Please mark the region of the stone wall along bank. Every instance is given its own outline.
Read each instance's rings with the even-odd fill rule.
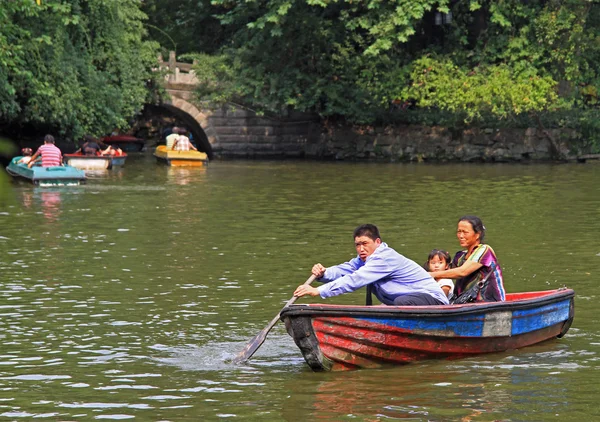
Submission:
[[[541,130],[536,128],[518,129],[485,129],[473,128],[454,130],[443,127],[430,127],[411,125],[397,125],[385,127],[347,127],[341,126],[324,128],[319,138],[306,145],[306,156],[336,159],[373,159],[389,161],[472,162],[513,162],[553,160],[555,156],[552,151],[552,144],[547,136],[551,136],[563,157],[571,158],[575,152],[568,149],[579,143],[580,136],[575,130],[563,129]]]
[[[570,129],[541,130],[536,128],[518,129],[513,128],[493,129],[468,128],[464,129],[451,129],[437,126],[397,125],[383,127],[322,124],[317,117],[299,113],[279,118],[256,115],[253,111],[232,107],[211,110],[208,114],[208,127],[203,128],[210,140],[215,157],[279,158],[297,157],[344,160],[373,160],[407,162],[419,161],[442,162],[507,162],[544,161],[557,159],[549,138],[553,139],[554,144],[564,158],[574,157],[578,153],[572,150],[580,141],[580,134]]]
[[[204,129],[211,143],[213,153],[218,157],[276,158],[297,157],[305,157],[307,145],[311,142],[319,139],[320,127],[318,118],[301,114],[293,114],[280,118],[257,115],[253,112],[240,108],[230,107],[212,110],[208,118],[208,127]]]

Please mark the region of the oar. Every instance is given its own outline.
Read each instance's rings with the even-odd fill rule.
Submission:
[[[264,342],[269,332],[277,322],[280,318],[281,310],[269,323],[268,325],[253,338],[249,342],[245,347],[232,361],[232,362],[236,364],[244,362],[250,359],[253,355]],[[292,297],[285,305],[282,310],[286,308],[292,304],[297,300],[297,297]],[[307,279],[304,285],[309,285],[317,278],[313,275]]]

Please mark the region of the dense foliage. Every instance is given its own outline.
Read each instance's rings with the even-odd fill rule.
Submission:
[[[205,41],[196,43],[200,64],[197,71],[202,82],[200,96],[213,100],[242,102],[264,110],[279,111],[290,107],[296,110],[317,112],[323,116],[341,116],[352,121],[367,123],[380,119],[394,104],[410,104],[411,108],[446,110],[461,120],[471,122],[490,116],[497,119],[516,118],[521,115],[547,115],[570,108],[595,109],[598,105],[600,46],[600,3],[596,0],[395,0],[212,0],[213,11],[232,36],[222,39],[218,55],[213,45],[207,50]],[[211,13],[207,1],[182,1],[189,16],[198,16],[199,22],[206,22]],[[186,53],[195,49],[188,42]]]
[[[29,0],[12,0],[0,2],[0,126],[36,127],[40,130],[53,130],[60,135],[78,139],[83,133],[100,134],[127,124],[127,120],[139,111],[148,98],[148,83],[155,77],[152,70],[156,62],[158,44],[143,40],[146,31],[143,24],[146,15],[140,10],[141,0],[43,0],[36,2]]]
[[[149,18],[147,24],[149,34],[155,39],[159,41],[165,49],[176,51],[180,54],[196,52],[215,53],[224,45],[231,36],[231,27],[222,25],[217,15],[227,10],[216,5],[212,5],[210,0],[143,0],[142,8]]]
[[[166,49],[177,49],[178,53],[198,53],[197,75],[201,81],[199,93],[203,99],[244,104],[257,110],[279,112],[289,109],[319,113],[322,117],[339,117],[363,124],[402,118],[410,120],[415,109],[420,111],[424,123],[441,114],[451,124],[508,119],[514,122],[535,118],[539,124],[583,126],[591,135],[600,131],[598,93],[600,86],[600,1],[594,0],[246,0],[13,0],[0,2],[0,125],[11,124],[56,128],[74,138],[85,132],[98,134],[124,124],[148,100],[158,46],[143,39],[147,32]]]

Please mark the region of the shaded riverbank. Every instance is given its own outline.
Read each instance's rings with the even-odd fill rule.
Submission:
[[[486,129],[482,128],[452,129],[439,126],[402,125],[374,126],[357,126],[326,123],[308,120],[298,123],[298,117],[288,123],[277,121],[277,128],[273,120],[257,116],[246,110],[230,110],[211,114],[206,120],[206,128],[195,127],[192,133],[194,141],[210,145],[213,159],[290,159],[304,158],[316,160],[347,161],[389,162],[468,163],[516,163],[584,161],[592,159],[599,159],[600,155],[588,154],[590,148],[583,145],[582,136],[579,132],[569,129],[554,129],[550,130],[507,128]],[[152,149],[164,142],[164,134],[174,126],[186,127],[186,121],[157,107],[147,107],[127,133],[146,140],[146,149]],[[13,150],[18,152],[23,147],[37,148],[42,143],[43,135],[15,140]],[[57,138],[57,145],[65,153],[72,153],[77,147],[76,143]],[[221,125],[220,135],[215,135],[215,125]],[[9,156],[3,156],[5,166],[8,162]]]
[[[410,124],[393,124],[378,126],[359,126],[340,122],[322,121],[313,115],[294,114],[286,117],[260,116],[252,111],[237,107],[226,107],[214,109],[201,107],[203,115],[202,125],[193,125],[201,134],[195,133],[194,137],[209,140],[215,158],[303,158],[334,160],[392,162],[540,162],[572,160],[590,151],[582,140],[582,134],[573,129],[507,128],[488,128],[468,127],[456,128]],[[160,142],[160,134],[177,118],[156,107],[148,107],[135,125],[152,137],[154,143]]]

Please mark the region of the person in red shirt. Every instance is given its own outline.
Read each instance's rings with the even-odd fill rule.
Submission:
[[[48,134],[44,138],[44,144],[40,146],[29,162],[28,167],[31,168],[36,162],[37,158],[41,155],[41,163],[42,167],[62,166],[62,154],[59,148],[54,145],[55,140],[53,136]]]

